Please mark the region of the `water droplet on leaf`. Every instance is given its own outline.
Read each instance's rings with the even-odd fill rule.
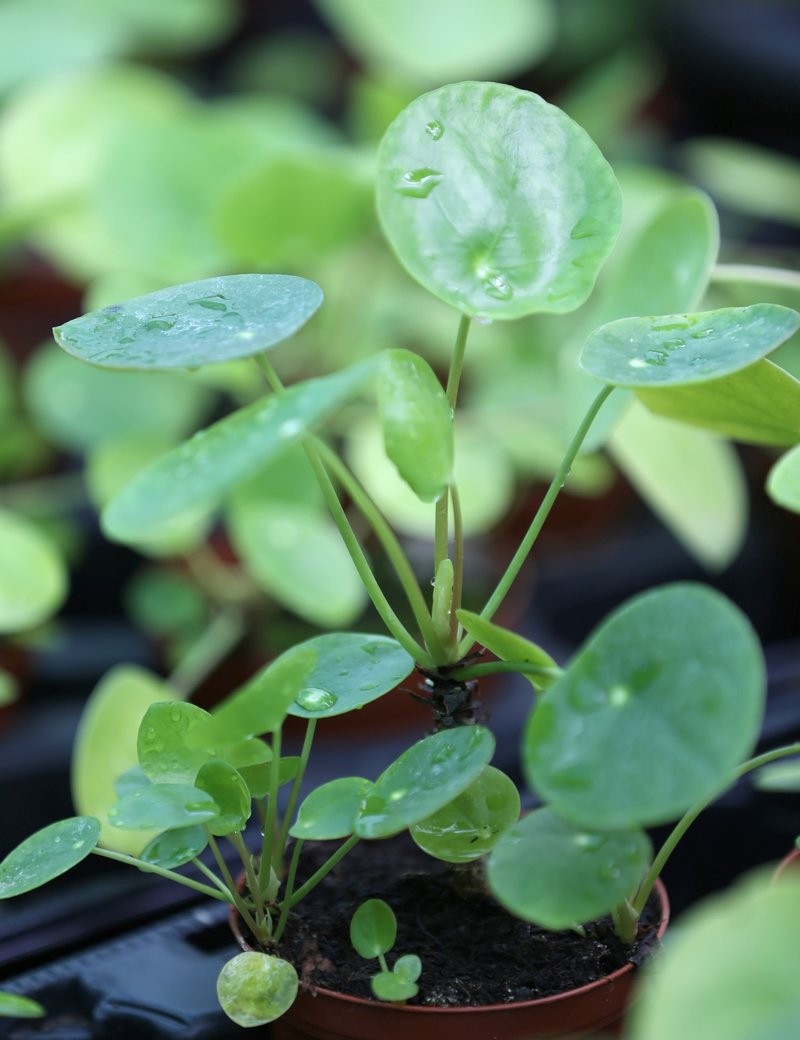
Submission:
[[[435,169],[425,167],[404,172],[396,189],[401,193],[416,198],[427,198],[433,190],[443,179],[443,174]]]
[[[586,215],[575,224],[570,233],[570,239],[577,240],[593,237],[601,231],[603,226],[599,220],[591,215]]]
[[[495,299],[502,300],[510,300],[513,296],[513,289],[506,278],[500,274],[491,274],[485,278],[483,285],[485,293]]]
[[[444,133],[444,128],[442,124],[439,120],[434,119],[428,122],[425,127],[425,132],[435,141],[440,140]]]
[[[338,700],[337,696],[331,692],[320,688],[310,687],[301,691],[294,702],[300,707],[307,711],[317,712],[329,710],[335,706]]]

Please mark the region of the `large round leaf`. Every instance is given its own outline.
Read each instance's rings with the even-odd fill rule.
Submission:
[[[77,812],[105,821],[109,809],[116,803],[119,791],[115,786],[115,780],[137,763],[137,734],[141,720],[150,706],[156,702],[173,700],[176,695],[168,686],[145,670],[134,665],[120,665],[106,674],[90,695],[83,711],[73,746],[71,773],[72,797]],[[103,822],[99,842],[103,846],[119,852],[137,855],[152,836],[143,835],[141,831],[127,832]]]
[[[287,651],[284,657],[291,657],[307,648],[313,649],[316,656],[316,663],[298,696],[289,708],[289,714],[303,718],[328,718],[362,707],[390,691],[409,675],[414,666],[413,659],[395,640],[385,636],[355,633],[331,633],[315,637]]]
[[[59,608],[67,592],[67,573],[63,561],[54,546],[32,523],[8,511],[0,510],[0,633],[19,632],[40,624]]]
[[[583,827],[616,829],[664,823],[725,786],[758,737],[764,698],[764,667],[758,639],[743,614],[719,593],[699,585],[676,584],[645,593],[620,608],[597,629],[533,712],[524,736],[523,762],[530,784],[559,814]]]
[[[102,367],[146,370],[195,367],[254,355],[287,339],[308,321],[322,303],[322,292],[314,282],[296,276],[257,274],[245,274],[206,279],[165,289],[84,315],[53,330],[58,344],[75,357]]]
[[[100,834],[100,825],[98,820],[92,817],[79,816],[51,824],[33,834],[8,854],[0,865],[0,899],[13,897],[32,890],[61,875],[88,856],[96,845]]]
[[[237,955],[224,965],[217,980],[217,997],[224,1012],[238,1025],[244,1027],[253,1027],[269,1023],[284,1014],[294,1002],[298,988],[298,976],[292,964],[277,957],[254,951],[249,951]]]
[[[391,836],[426,818],[454,799],[470,785],[488,764],[494,750],[494,739],[489,731],[480,726],[469,726],[438,732],[414,744],[387,768],[377,780],[355,821],[354,833],[363,838],[375,839]]]
[[[196,434],[188,441],[156,461],[135,477],[103,511],[102,522],[106,534],[114,540],[135,542],[163,533],[170,523],[199,508],[214,506],[237,484],[255,475],[263,465],[278,455],[357,392],[373,373],[376,361],[372,359],[333,375],[308,381],[292,388],[282,395],[268,398],[240,410]]]
[[[471,316],[511,319],[539,311],[570,311],[588,297],[599,269],[611,249],[620,225],[620,192],[611,169],[588,135],[562,112],[531,93],[501,84],[466,82],[443,87],[417,99],[392,123],[380,146],[377,194],[379,216],[390,244],[409,273],[440,298]]]
[[[626,318],[603,325],[590,335],[583,348],[579,364],[588,372],[609,384],[633,387],[663,387],[706,382],[744,369],[767,355],[800,328],[800,316],[792,309],[772,304],[757,304],[749,307],[729,308],[692,314],[676,314],[642,318]]]
[[[110,824],[132,829],[159,830],[179,829],[214,820],[220,809],[204,791],[187,784],[157,783],[137,788],[123,795],[108,814]]]
[[[490,856],[488,866],[488,881],[493,894],[514,915],[551,929],[560,929],[592,920],[611,911],[635,893],[649,862],[651,847],[647,837],[641,830],[629,830],[600,832],[575,828],[547,808],[527,815],[501,837]]]
[[[301,839],[326,840],[345,838],[353,833],[354,821],[363,802],[374,786],[369,780],[358,777],[345,777],[330,781],[313,790],[305,799],[300,807],[297,819],[289,831],[293,837]]]

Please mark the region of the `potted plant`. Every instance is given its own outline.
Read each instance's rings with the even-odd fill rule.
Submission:
[[[428,1017],[441,1037],[504,1028],[513,1037],[594,1030],[618,1018],[633,968],[629,952],[657,878],[675,844],[700,810],[738,776],[796,748],[746,760],[759,732],[765,675],[758,640],[743,614],[714,590],[686,582],[653,589],[615,610],[564,668],[547,651],[492,620],[528,555],[598,415],[607,429],[626,406],[760,443],[793,444],[800,383],[764,358],[800,326],[796,312],[771,303],[693,313],[711,270],[706,221],[687,217],[685,247],[666,256],[632,250],[628,271],[643,277],[639,294],[621,283],[614,313],[605,313],[584,344],[569,404],[587,403],[543,500],[486,603],[462,604],[466,559],[462,509],[454,469],[454,420],[470,323],[572,311],[586,300],[619,232],[620,194],[612,170],[586,133],[563,113],[531,93],[492,83],[465,82],[426,93],[401,113],[384,137],[378,160],[378,210],[387,239],[407,271],[460,315],[445,388],[418,353],[391,349],[327,375],[285,386],[267,351],[292,336],[319,308],[322,293],[306,278],[272,274],[230,275],[181,285],[90,313],[55,330],[60,346],[83,361],[113,369],[175,369],[252,357],[266,379],[268,395],[206,428],[141,471],[103,509],[104,531],[124,542],[166,536],[215,508],[232,490],[299,443],[387,634],[326,633],[292,646],[210,712],[183,702],[163,685],[137,728],[138,765],[121,775],[108,823],[140,834],[136,852],[119,852],[99,844],[102,820],[83,815],[53,824],[29,838],[0,864],[0,897],[28,892],[93,853],[168,877],[234,907],[254,948],[235,956],[220,974],[219,1001],[234,1021],[250,1026],[281,1019],[286,1036],[327,1036],[322,992],[332,967],[324,939],[307,935],[294,964],[287,954],[289,934],[303,935],[303,910],[344,857],[409,832],[416,846],[450,867],[447,884],[470,895],[449,918],[496,899],[513,918],[586,940],[587,923],[609,914],[623,976],[592,968],[577,989],[578,1017],[569,1019],[565,994],[543,999],[528,979],[528,999],[491,998],[472,1011],[408,1005],[433,958],[420,941],[394,946],[394,912],[369,891],[352,901],[348,914],[355,950],[377,960],[372,1000],[332,997],[359,1037],[372,1037],[399,1013],[403,1035]],[[429,600],[402,544],[322,430],[343,406],[375,388],[387,461],[433,513],[432,589]],[[401,753],[378,777],[340,776],[304,793],[315,731],[326,719],[360,708],[405,681],[430,705],[435,729]],[[535,703],[523,727],[522,770],[540,805],[520,820],[520,796],[513,780],[491,765],[495,738],[478,719],[478,685],[487,674],[518,672],[531,681]],[[406,605],[391,604],[341,503],[344,496],[359,511],[395,572]],[[282,732],[288,715],[306,720],[306,737],[297,757],[282,753]],[[655,857],[644,828],[678,818],[673,832]],[[241,887],[219,846],[223,837],[242,860]],[[241,836],[252,817],[262,837],[254,852]],[[311,842],[340,841],[335,850],[305,858]],[[588,1013],[583,1000],[600,992],[601,1008]],[[644,300],[659,300],[654,316],[642,316]],[[199,874],[178,874],[189,863]]]

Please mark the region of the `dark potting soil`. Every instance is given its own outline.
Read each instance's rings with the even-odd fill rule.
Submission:
[[[397,839],[357,845],[329,876],[299,904],[282,943],[281,955],[293,961],[305,986],[329,989],[364,998],[371,998],[370,977],[380,969],[377,961],[364,960],[354,951],[349,939],[349,925],[354,910],[367,898],[381,898],[391,906],[398,920],[397,941],[387,957],[390,967],[400,955],[415,953],[422,959],[419,995],[408,1003],[438,1006],[488,1005],[535,999],[575,988],[605,976],[630,961],[640,962],[657,942],[658,906],[653,897],[641,920],[639,938],[632,948],[624,945],[615,936],[610,917],[587,925],[585,938],[573,931],[551,932],[510,917],[487,892],[475,867],[452,867],[426,856],[404,834]],[[331,854],[332,844],[309,844],[303,851],[298,879],[302,882]]]

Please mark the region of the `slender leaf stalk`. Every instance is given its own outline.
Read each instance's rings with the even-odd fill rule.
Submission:
[[[290,909],[302,900],[314,887],[321,882],[324,878],[358,842],[360,838],[355,835],[351,835],[329,858],[311,877],[286,900]]]
[[[231,903],[235,902],[231,894],[224,895],[219,889],[211,887],[194,879],[186,877],[172,870],[147,863],[135,857],[103,848],[97,847],[92,850],[92,854],[126,864],[135,867],[145,873],[152,873],[183,885],[214,899]]]
[[[460,319],[458,331],[452,354],[446,389],[446,394],[452,413],[455,412],[471,318],[463,314]],[[434,564],[434,573],[438,572],[439,566],[448,553],[449,533],[449,497],[446,491],[436,502],[435,511]]]
[[[168,679],[168,683],[184,700],[189,698],[199,685],[207,676],[227,655],[241,638],[244,632],[244,618],[242,612],[235,608],[228,608],[217,615],[211,622],[200,637],[188,649]]]
[[[563,674],[561,669],[536,665],[532,663],[519,661],[504,661],[500,660],[469,665],[448,671],[448,677],[460,681],[464,681],[502,673],[520,673],[553,681]]]
[[[307,720],[305,735],[299,758],[298,770],[292,785],[286,809],[281,826],[278,841],[278,847],[282,853],[286,846],[288,838],[288,831],[291,826],[302,783],[306,772],[317,724],[317,719],[312,718]]]
[[[280,725],[272,734],[272,759],[270,765],[270,779],[266,817],[264,826],[261,859],[259,866],[258,885],[261,892],[265,891],[270,881],[273,859],[277,851],[278,855],[282,855],[282,849],[276,849],[278,796],[280,783],[281,730]]]
[[[254,936],[262,934],[256,919],[252,916],[245,900],[238,888],[222,855],[215,837],[211,835],[207,827],[205,827],[209,842],[209,846],[215,861],[228,889],[229,895],[229,902],[233,903],[243,920]]]
[[[197,870],[208,878],[219,890],[227,895],[229,888],[205,863],[197,857],[190,860]]]
[[[454,545],[453,560],[454,574],[451,616],[451,637],[454,647],[457,647],[461,632],[456,613],[462,604],[464,564],[464,549],[463,518],[459,493],[455,483],[451,483],[449,491],[453,512],[453,525]]]
[[[292,900],[301,851],[304,843],[303,839],[296,839],[289,864],[285,886],[284,898],[282,902],[279,920],[275,932],[275,941],[279,942],[284,932],[292,904]]]

